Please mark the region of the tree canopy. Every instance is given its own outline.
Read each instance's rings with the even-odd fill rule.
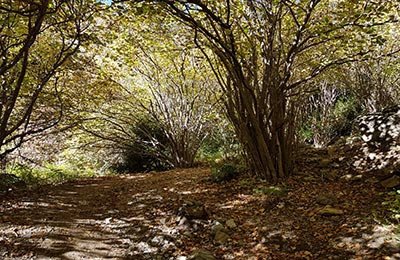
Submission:
[[[1,3],[1,80],[0,132],[1,158],[6,156],[36,135],[48,133],[57,126],[60,131],[74,127],[71,136],[80,141],[78,146],[112,150],[118,154],[127,149],[146,156],[151,154],[173,167],[191,166],[207,138],[214,138],[226,121],[220,120],[225,116],[230,122],[245,157],[244,161],[254,174],[275,182],[291,174],[293,170],[294,153],[303,133],[311,129],[316,136],[339,118],[351,121],[351,111],[360,111],[356,106],[366,107],[368,94],[361,94],[365,84],[360,82],[357,91],[355,80],[374,73],[363,73],[361,68],[372,68],[380,75],[383,61],[393,59],[397,61],[398,45],[396,41],[399,4],[395,1],[338,1],[319,0],[297,1],[241,1],[237,0],[215,1],[188,0],[182,1],[77,1],[34,1],[23,3],[8,1]],[[391,83],[377,87],[376,98],[391,84],[393,90],[381,100],[396,100],[396,77],[391,77]],[[339,103],[349,105],[350,100],[358,100],[352,109],[342,110],[342,116],[332,119]],[[333,135],[326,132],[324,139],[313,138],[316,143],[327,144]],[[335,125],[336,132],[344,132],[350,127]],[[395,65],[384,72],[386,78],[395,71]],[[322,109],[322,102],[333,104],[331,108]],[[380,84],[369,77],[368,82],[376,86]],[[345,74],[341,83],[335,79]]]

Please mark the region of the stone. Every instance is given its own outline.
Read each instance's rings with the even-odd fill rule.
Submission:
[[[216,258],[214,256],[210,251],[202,249],[198,249],[200,250],[196,250],[190,255],[189,259],[194,260],[215,260]]]
[[[230,238],[230,236],[224,232],[222,231],[217,231],[214,237],[214,244],[219,245],[223,245],[227,243]]]
[[[226,221],[225,226],[226,224],[227,228],[231,229],[235,229],[237,226],[234,220],[232,219],[228,219],[230,220]]]
[[[319,167],[322,168],[329,168],[331,165],[332,161],[329,159],[323,159],[319,161]]]
[[[340,209],[331,207],[332,206],[326,206],[320,209],[319,209],[317,213],[321,215],[327,216],[342,215],[344,214],[344,211]]]
[[[213,235],[214,233],[214,236],[217,232],[221,231],[225,232],[225,228],[221,223],[217,222],[212,226],[211,230]]]
[[[384,111],[369,114],[357,118],[355,124],[356,122],[356,127],[355,131],[360,134],[362,139],[370,147],[384,150],[388,149],[392,145],[398,144],[400,141],[400,106],[398,105],[382,110]]]
[[[331,170],[327,172],[325,172],[323,176],[328,180],[333,181],[339,178],[339,172],[337,171]]]
[[[203,203],[200,202],[187,200],[183,204],[179,209],[179,210],[178,214],[185,217],[189,220],[196,219],[208,219],[209,215],[209,214],[205,207]]]
[[[400,176],[394,175],[393,176],[380,182],[381,185],[386,188],[394,188],[400,186]]]
[[[338,203],[336,196],[335,196],[332,194],[322,194],[324,195],[320,195],[316,198],[316,202],[319,204],[324,205],[334,205]]]

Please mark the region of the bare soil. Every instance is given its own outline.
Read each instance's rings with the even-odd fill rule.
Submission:
[[[225,183],[210,182],[210,169],[204,168],[177,170],[156,173],[119,175],[72,181],[54,186],[44,186],[38,189],[15,191],[0,198],[0,259],[188,259],[195,249],[204,249],[212,252],[216,259],[400,259],[399,239],[396,235],[395,225],[387,221],[389,217],[388,208],[382,205],[386,198],[379,184],[379,178],[372,173],[364,174],[353,169],[354,159],[340,157],[347,152],[321,150],[310,152],[299,159],[297,173],[278,186],[281,192],[275,192],[263,181],[244,176]],[[205,220],[185,220],[180,214],[180,209],[187,200],[202,203],[209,214]],[[226,231],[230,238],[221,245],[214,242],[213,227],[217,222],[225,224],[227,220],[233,220],[236,226]],[[340,210],[334,214],[324,214],[323,209],[327,207]]]

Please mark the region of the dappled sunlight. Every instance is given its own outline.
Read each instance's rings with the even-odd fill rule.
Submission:
[[[141,179],[145,179],[147,176],[147,174],[123,174],[125,175],[120,175],[119,178],[124,179],[132,180]]]
[[[238,194],[235,199],[230,199],[222,203],[216,204],[222,209],[232,209],[234,208],[246,206],[247,204],[258,201],[262,201],[264,199],[260,196],[253,195],[239,194]]]
[[[370,228],[368,226],[358,225],[359,232],[354,236],[338,237],[335,247],[339,249],[345,249],[352,252],[356,255],[365,254],[372,250],[381,250],[385,247],[389,252],[393,252],[392,255],[388,255],[383,257],[383,259],[396,259],[400,258],[400,254],[398,251],[400,244],[400,237],[395,237],[396,230],[394,226],[380,225],[376,225],[369,231]]]
[[[386,151],[375,151],[368,148],[367,145],[364,145],[361,150],[361,153],[355,157],[353,165],[357,170],[362,171],[379,170],[395,165],[400,164],[400,146],[393,146],[390,150]]]
[[[188,170],[186,174],[182,172],[177,175],[173,172],[151,175],[146,178],[128,179],[119,177],[104,179],[103,183],[96,181],[97,186],[90,185],[86,188],[72,183],[41,192],[36,199],[21,199],[20,202],[0,205],[0,217],[2,221],[0,228],[0,256],[11,256],[15,258],[28,256],[51,259],[55,258],[68,259],[155,259],[160,255],[167,259],[179,259],[186,260],[194,249],[206,248],[215,252],[219,259],[267,259],[270,255],[272,259],[327,259],[334,254],[341,259],[348,259],[377,254],[383,247],[386,252],[391,252],[389,244],[397,245],[395,238],[389,238],[394,230],[376,224],[373,220],[357,225],[359,219],[351,217],[350,211],[345,211],[344,215],[326,216],[318,214],[319,206],[312,202],[325,187],[318,183],[308,183],[305,188],[298,180],[288,181],[288,186],[265,186],[265,183],[252,180],[235,180],[221,184],[217,184],[204,180],[209,173],[205,171],[199,176],[192,175],[195,171]],[[218,225],[223,225],[229,237],[222,245],[216,241],[214,230]],[[193,219],[187,213],[197,214],[196,208],[205,209],[205,218]],[[329,187],[331,192],[343,189],[344,182]],[[178,180],[187,177],[189,183]],[[393,257],[396,252],[386,255]],[[346,194],[341,194],[338,198],[343,198]],[[358,212],[367,209],[357,208]]]

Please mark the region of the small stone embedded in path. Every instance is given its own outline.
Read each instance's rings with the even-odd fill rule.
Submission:
[[[214,244],[219,245],[223,245],[227,243],[230,238],[230,236],[226,233],[223,231],[217,231],[214,237]]]
[[[225,231],[225,228],[221,223],[217,222],[212,226],[211,230],[213,235],[214,233],[214,235],[219,231]]]
[[[193,252],[189,258],[191,260],[214,260],[216,259],[213,254],[209,251],[202,249],[201,249]]]
[[[325,194],[317,196],[316,201],[318,204],[325,205],[332,205],[330,206],[337,204],[338,201],[337,200],[336,196],[332,194]]]
[[[380,182],[381,185],[385,188],[394,188],[400,186],[400,176],[395,175],[391,177]]]
[[[230,220],[226,221],[225,225],[226,223],[226,225],[229,229],[233,229],[237,227],[237,226],[234,220],[232,219],[228,219]]]
[[[181,215],[187,218],[188,219],[208,219],[209,215],[209,214],[206,209],[204,204],[200,202],[196,201],[186,200],[180,208],[179,211],[179,215]]]
[[[325,206],[317,211],[318,214],[326,216],[343,215],[344,213],[344,211],[340,209],[331,207],[332,206]]]

